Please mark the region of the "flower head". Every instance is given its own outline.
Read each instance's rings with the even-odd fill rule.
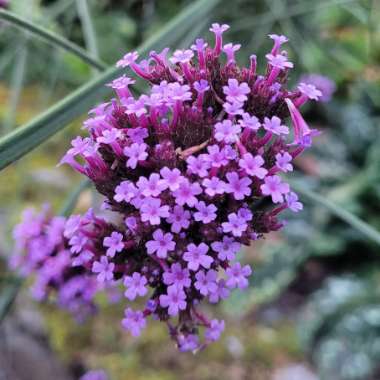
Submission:
[[[210,29],[215,35],[215,44],[210,46],[202,39],[197,39],[190,49],[178,50],[167,60],[168,47],[160,53],[152,51],[147,59],[137,63],[138,54],[130,51],[116,65],[134,73],[133,79],[124,74],[108,85],[116,92],[111,101],[92,108],[83,126],[88,136],[75,138],[62,161],[90,179],[104,199],[103,208],[113,219],[105,220],[91,211],[82,216],[71,216],[64,227],[62,219],[28,218],[15,230],[16,250],[12,263],[25,275],[37,272],[34,293],[41,300],[56,292],[58,301],[73,311],[81,298],[81,309],[94,308],[93,297],[97,291],[124,283],[126,298],[132,301],[139,296],[147,296],[145,305],[139,312],[127,307],[122,325],[134,335],[139,335],[149,319],[165,321],[170,327],[170,334],[181,351],[195,350],[217,339],[224,328],[224,322],[207,318],[199,311],[201,302],[215,303],[227,298],[232,288],[247,287],[250,268],[236,262],[238,249],[281,227],[280,213],[288,209],[297,213],[303,206],[287,184],[279,175],[282,171],[292,175],[292,160],[311,144],[317,132],[308,127],[300,112],[303,103],[320,98],[319,86],[303,81],[293,90],[286,87],[288,73],[293,66],[282,46],[287,40],[286,36],[270,35],[274,46],[266,56],[268,63],[265,73],[258,73],[257,56],[250,55],[249,66],[241,68],[236,58],[241,44],[223,42],[223,34],[230,27],[214,23]],[[134,96],[135,74],[145,82],[144,91],[138,98]],[[292,134],[285,121],[290,114],[293,126]],[[196,332],[204,330],[204,338],[200,339]]]

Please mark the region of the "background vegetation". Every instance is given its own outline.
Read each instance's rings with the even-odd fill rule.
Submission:
[[[120,0],[12,0],[9,7],[19,19],[0,12],[0,166],[3,170],[0,175],[0,323],[0,352],[13,353],[10,343],[15,332],[38,330],[39,339],[63,364],[64,379],[76,378],[88,367],[105,367],[116,380],[227,379],[280,379],[375,380],[380,378],[380,254],[380,150],[380,4],[375,0],[238,0],[232,1]],[[228,40],[244,44],[238,58],[245,62],[253,52],[262,58],[271,45],[266,34],[273,32],[284,34],[290,38],[289,51],[297,70],[291,79],[295,85],[299,74],[317,72],[328,76],[336,82],[337,90],[331,102],[308,107],[307,119],[324,132],[311,151],[298,161],[298,174],[293,184],[305,203],[304,211],[293,217],[289,214],[286,228],[279,233],[271,234],[264,243],[254,244],[244,253],[256,270],[248,292],[236,294],[220,308],[212,311],[227,318],[227,329],[221,342],[195,356],[177,353],[168,340],[164,326],[151,326],[139,341],[135,341],[121,332],[119,325],[123,305],[108,306],[92,320],[78,326],[66,315],[47,305],[38,308],[38,328],[34,326],[36,306],[30,303],[27,284],[23,286],[12,309],[10,308],[20,285],[6,270],[6,258],[11,251],[11,230],[24,206],[50,202],[56,211],[75,206],[79,211],[100,203],[92,190],[83,186],[76,192],[80,179],[69,169],[55,167],[70,141],[80,131],[81,119],[89,107],[105,95],[104,83],[116,74],[114,69],[108,69],[124,52],[139,46],[141,51],[162,46],[187,46],[197,36],[206,33],[209,24],[215,21],[231,24]],[[28,23],[38,26],[36,31]]]

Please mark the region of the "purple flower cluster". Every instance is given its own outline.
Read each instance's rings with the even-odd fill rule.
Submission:
[[[14,239],[16,243],[15,251],[11,258],[10,266],[23,276],[34,275],[34,282],[32,288],[32,294],[38,301],[47,300],[51,293],[56,293],[56,301],[59,306],[70,312],[80,321],[95,310],[94,297],[99,288],[95,279],[81,266],[73,266],[69,243],[64,234],[66,218],[57,216],[52,216],[47,206],[39,213],[32,209],[25,209],[22,220],[14,229]]]
[[[309,128],[298,109],[309,99],[317,100],[321,94],[313,85],[300,85],[293,92],[285,88],[288,72],[293,66],[282,47],[287,40],[285,36],[270,35],[275,44],[267,57],[266,75],[256,73],[256,56],[251,55],[249,67],[238,67],[235,56],[241,45],[223,43],[222,35],[230,27],[213,23],[211,30],[215,35],[215,45],[211,48],[203,39],[197,39],[191,49],[175,51],[167,60],[168,48],[159,53],[151,52],[148,59],[137,63],[138,52],[128,53],[116,63],[118,67],[128,68],[148,83],[150,90],[137,97],[131,86],[136,82],[125,75],[108,84],[115,90],[115,98],[92,109],[84,125],[89,137],[77,137],[61,162],[71,165],[75,170],[91,179],[99,193],[105,197],[103,207],[119,215],[122,222],[117,226],[97,217],[91,212],[83,216],[73,215],[67,221],[63,232],[69,246],[73,268],[79,267],[83,276],[93,275],[102,286],[123,283],[128,301],[145,298],[145,307],[141,310],[128,306],[121,325],[135,337],[146,327],[149,316],[167,323],[171,337],[175,339],[181,351],[196,350],[218,339],[224,329],[224,322],[204,316],[199,309],[201,301],[216,303],[228,297],[232,289],[246,289],[251,268],[236,261],[236,253],[244,246],[283,226],[278,219],[280,212],[286,209],[296,212],[302,209],[302,203],[279,174],[293,171],[293,159],[312,143],[312,137],[319,133]],[[294,131],[284,124],[290,114]],[[203,340],[198,334],[203,329]]]

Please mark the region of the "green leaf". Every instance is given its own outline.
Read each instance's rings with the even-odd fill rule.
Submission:
[[[11,12],[4,10],[0,10],[0,19],[3,19],[12,24],[31,34],[38,36],[46,42],[50,44],[55,47],[57,46],[62,48],[67,51],[71,52],[80,58],[85,62],[97,69],[102,71],[102,70],[106,69],[107,65],[96,58],[88,54],[88,52],[84,49],[72,42],[42,27],[28,21],[22,18]]]
[[[16,278],[11,280],[9,284],[5,286],[0,295],[0,325],[10,310],[15,300],[22,283],[22,279]]]
[[[102,74],[81,87],[66,97],[46,111],[25,125],[0,139],[0,170],[6,167],[10,164],[26,154],[63,128],[69,123],[82,114],[92,105],[103,96],[111,91],[104,85],[122,73],[123,69],[111,68]],[[199,0],[192,3],[137,49],[140,54],[145,54],[152,48],[159,50],[174,43],[186,33],[193,28],[196,23],[201,19],[218,4],[221,0]]]
[[[69,194],[62,207],[59,214],[63,216],[67,217],[71,214],[75,207],[77,203],[78,199],[82,192],[91,186],[91,183],[89,179],[86,179],[81,181],[77,187],[72,190]]]
[[[337,204],[331,201],[327,198],[318,194],[311,190],[302,188],[301,186],[297,184],[292,182],[291,184],[294,190],[308,198],[312,201],[318,203],[328,209],[332,213],[339,218],[354,228],[359,231],[370,239],[380,245],[380,232],[373,228],[373,227],[345,209]]]

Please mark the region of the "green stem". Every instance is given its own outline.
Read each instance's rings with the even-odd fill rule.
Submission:
[[[86,44],[86,48],[90,53],[94,57],[99,58],[99,54],[96,34],[90,14],[88,6],[87,0],[76,0],[77,9],[81,21],[83,32],[84,37]]]
[[[326,208],[330,211],[336,216],[363,234],[376,243],[380,245],[380,232],[367,223],[362,220],[355,215],[346,210],[340,206],[334,203],[327,198],[316,193],[308,189],[304,189],[299,185],[292,182],[291,185],[294,190],[299,193],[307,197],[314,202],[318,203]]]
[[[25,76],[25,72],[26,64],[28,53],[27,38],[23,37],[24,40],[21,42],[22,48],[16,55],[15,59],[16,61],[12,71],[11,82],[11,92],[9,100],[8,111],[7,116],[4,121],[4,131],[9,132],[13,127],[15,123],[16,115],[21,93]]]
[[[0,19],[3,19],[16,26],[26,31],[39,37],[45,41],[53,46],[58,46],[69,52],[73,53],[85,62],[95,68],[101,71],[106,69],[107,65],[103,62],[88,54],[84,49],[72,42],[46,29],[28,21],[18,16],[11,12],[4,10],[0,10]]]
[[[83,179],[77,186],[68,196],[63,204],[63,205],[59,213],[61,215],[67,217],[70,215],[75,208],[78,201],[79,197],[84,190],[90,187],[91,183],[89,179]]]

